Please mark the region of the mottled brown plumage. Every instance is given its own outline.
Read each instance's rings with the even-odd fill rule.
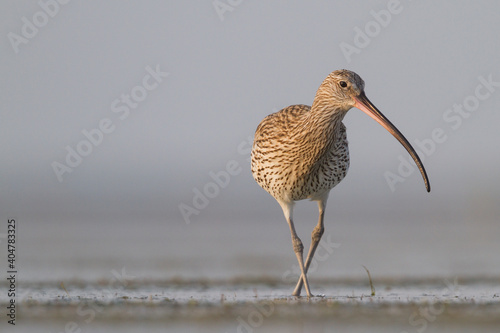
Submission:
[[[329,191],[346,176],[349,165],[349,153],[345,127],[342,121],[347,111],[353,107],[360,108],[391,132],[403,145],[413,157],[423,176],[428,190],[430,190],[425,170],[414,150],[401,133],[373,106],[364,93],[364,82],[356,73],[346,70],[339,70],[331,73],[320,86],[316,94],[312,107],[305,105],[292,105],[264,118],[257,128],[253,145],[251,162],[252,174],[257,183],[275,198],[281,206],[291,230],[293,245],[302,273],[293,295],[299,296],[304,282],[308,296],[311,296],[306,274],[320,239],[324,231],[323,218]],[[305,265],[302,258],[303,246],[295,231],[292,215],[294,201],[309,199],[319,202],[319,221],[312,234],[312,241]]]

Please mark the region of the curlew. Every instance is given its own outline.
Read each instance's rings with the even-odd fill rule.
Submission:
[[[253,176],[257,183],[277,200],[281,207],[290,229],[293,247],[301,271],[301,275],[292,295],[299,297],[304,284],[308,297],[312,296],[307,277],[307,272],[319,242],[324,232],[324,214],[329,192],[346,176],[349,166],[349,153],[345,127],[342,121],[348,110],[355,107],[366,113],[385,128],[404,146],[415,162],[421,172],[427,191],[430,192],[430,184],[422,162],[411,145],[401,133],[367,98],[364,91],[364,82],[358,74],[348,70],[338,70],[331,73],[322,83],[318,89],[311,107],[306,105],[293,105],[285,108],[264,118],[257,128],[251,154],[251,168]],[[305,263],[303,259],[303,245],[295,230],[293,219],[293,202],[304,199],[317,200],[319,211],[319,220],[312,232],[312,239]]]

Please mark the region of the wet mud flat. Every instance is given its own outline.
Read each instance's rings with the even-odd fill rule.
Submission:
[[[0,324],[2,331],[8,332],[21,327],[24,331],[53,332],[133,332],[146,330],[150,332],[327,332],[344,331],[375,332],[500,332],[500,278],[410,279],[380,279],[374,281],[375,293],[372,297],[369,281],[329,280],[310,280],[312,292],[321,295],[313,298],[290,296],[294,286],[271,279],[192,280],[174,279],[164,281],[138,280],[121,282],[102,280],[90,282],[77,280],[52,282],[19,283],[17,322],[15,329],[4,320]],[[1,294],[0,301],[3,310],[7,304],[7,299]]]

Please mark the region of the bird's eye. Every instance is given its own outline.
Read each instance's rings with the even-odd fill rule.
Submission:
[[[347,88],[347,83],[344,81],[340,81],[339,83],[341,87],[345,88],[346,86]]]

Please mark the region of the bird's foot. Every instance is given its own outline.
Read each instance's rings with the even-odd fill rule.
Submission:
[[[311,294],[306,296],[302,296],[299,294],[297,294],[293,293],[292,296],[302,298],[302,297],[306,298],[304,297],[311,298],[323,298],[327,296],[325,294],[321,294],[315,295]]]

